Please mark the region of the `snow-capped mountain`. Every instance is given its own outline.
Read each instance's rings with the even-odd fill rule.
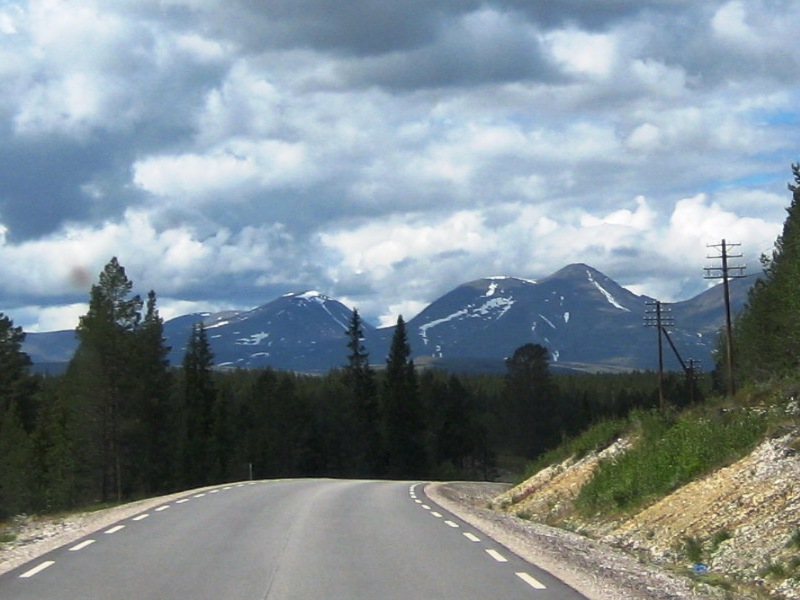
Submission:
[[[409,329],[418,338],[412,346],[417,354],[447,361],[490,356],[501,358],[510,356],[516,348],[526,343],[537,343],[550,349],[552,362],[584,363],[633,368],[642,364],[630,358],[630,337],[639,333],[648,298],[635,295],[586,264],[571,265],[544,279],[537,281],[507,277],[493,277],[476,280],[460,286],[437,300],[409,322]]]
[[[656,329],[643,326],[652,299],[634,294],[586,264],[572,264],[539,281],[509,277],[489,277],[466,283],[441,296],[406,324],[413,357],[418,364],[432,364],[456,370],[503,370],[503,361],[524,343],[537,343],[549,348],[552,366],[569,369],[598,370],[654,369],[657,365]],[[217,365],[243,368],[267,366],[305,372],[320,372],[343,366],[348,361],[345,332],[352,314],[349,307],[318,292],[289,293],[252,311],[185,315],[164,323],[171,364],[180,365],[193,323],[203,320]],[[675,322],[668,330],[683,359],[698,359],[706,370],[713,365],[711,354],[716,346],[716,333],[724,322],[722,291],[717,286],[691,299],[666,306]],[[36,363],[67,361],[74,350],[74,336],[70,346],[65,342],[68,331],[49,334],[29,334],[24,347]],[[377,329],[364,322],[364,342],[373,364],[384,363],[394,328]],[[735,311],[741,307],[752,279],[732,281],[731,294]],[[680,369],[678,361],[665,343],[666,368]],[[60,349],[56,357],[48,336],[56,336]]]
[[[434,302],[408,323],[411,344],[418,361],[425,359],[448,366],[476,359],[509,357],[517,347],[527,343],[537,343],[549,349],[552,366],[566,369],[609,370],[655,369],[658,363],[657,329],[645,327],[645,319],[654,309],[654,298],[636,295],[588,265],[572,264],[542,280],[534,281],[509,277],[493,277],[476,280],[460,286]],[[671,321],[668,331],[683,362],[694,359],[706,370],[713,366],[712,352],[716,349],[717,334],[724,321],[722,290],[717,286],[689,300],[663,306],[664,322]],[[738,311],[744,303],[751,279],[732,281],[731,294],[734,311]],[[663,344],[666,368],[680,370],[680,361],[664,339]]]
[[[193,324],[202,320],[218,366],[250,368],[268,366],[280,369],[303,371],[323,371],[346,364],[347,351],[344,334],[351,318],[351,310],[343,304],[314,290],[300,293],[290,293],[251,311],[236,313],[196,314],[168,321],[165,325],[165,336],[172,348],[169,358],[172,364],[180,364]],[[365,323],[365,333],[373,328]]]

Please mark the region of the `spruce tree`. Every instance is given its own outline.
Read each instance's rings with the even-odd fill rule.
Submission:
[[[143,489],[147,494],[169,489],[174,483],[175,460],[177,455],[175,411],[170,402],[171,377],[167,358],[170,348],[165,345],[163,321],[156,307],[157,302],[155,291],[148,292],[144,317],[137,332],[138,387],[136,391],[140,418],[137,422],[137,443]]]
[[[425,449],[425,419],[413,360],[410,359],[411,351],[403,318],[399,316],[386,362],[386,371],[381,405],[384,441],[388,475],[401,478],[421,477],[425,475],[427,464]]]
[[[353,428],[350,441],[351,457],[356,473],[363,476],[371,476],[378,475],[382,468],[381,461],[379,419],[377,397],[377,389],[374,373],[369,364],[369,356],[363,343],[364,336],[362,322],[358,311],[354,308],[347,331],[348,363],[344,370],[346,382],[352,395],[352,416]]]
[[[25,334],[21,327],[17,327],[9,317],[0,312],[0,424],[4,414],[12,408],[16,411],[22,425],[28,432],[32,431],[35,425],[36,413],[34,397],[36,387],[35,380],[30,374],[31,361],[28,355],[22,351],[22,345],[25,339]]]
[[[213,461],[211,454],[213,446],[212,433],[213,414],[216,392],[212,376],[213,356],[203,322],[193,325],[192,331],[183,360],[182,387],[184,421],[183,466],[183,477],[186,484],[193,487],[209,483],[212,475]]]
[[[18,412],[16,404],[11,404],[6,411],[0,424],[0,519],[24,512],[30,509],[33,500],[32,495],[33,484],[31,466],[33,454],[31,437],[25,430]]]
[[[737,351],[737,361],[741,375],[751,379],[762,379],[794,372],[800,367],[800,164],[791,164],[794,181],[787,186],[793,194],[781,235],[776,240],[773,253],[761,257],[763,272],[749,291],[747,303],[737,319],[734,335]]]

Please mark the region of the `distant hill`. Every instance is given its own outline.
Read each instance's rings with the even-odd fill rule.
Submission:
[[[652,298],[636,295],[587,264],[572,264],[539,281],[510,277],[489,277],[465,283],[443,295],[406,323],[413,359],[421,365],[468,372],[503,372],[505,359],[524,343],[537,343],[549,348],[552,366],[560,370],[611,371],[657,368],[656,330],[643,325]],[[267,367],[304,372],[323,372],[347,364],[346,330],[352,311],[336,300],[314,291],[286,294],[251,311],[183,315],[164,323],[171,364],[180,365],[193,323],[204,321],[217,366],[246,368]],[[674,323],[669,332],[683,359],[698,359],[705,370],[712,367],[717,334],[724,322],[723,293],[718,285],[691,299],[667,305]],[[53,369],[69,360],[76,346],[74,332],[28,333],[24,347],[36,364]],[[394,328],[375,328],[364,323],[364,342],[373,363],[384,364]],[[742,308],[752,278],[734,280],[730,286],[734,312]],[[665,345],[666,367],[675,371],[681,367],[670,349]]]

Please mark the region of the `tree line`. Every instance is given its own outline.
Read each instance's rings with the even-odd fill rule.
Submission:
[[[793,181],[788,184],[791,199],[781,233],[778,237],[771,252],[761,256],[761,272],[750,289],[746,303],[733,322],[734,373],[737,385],[769,381],[773,379],[796,378],[800,365],[800,163],[791,165]],[[728,378],[727,367],[721,359],[717,365],[716,379],[723,380]],[[719,358],[725,357],[722,338],[718,354]]]
[[[213,353],[203,323],[194,325],[180,366],[169,365],[156,294],[151,290],[145,299],[136,294],[123,266],[113,257],[90,290],[88,310],[77,326],[78,347],[63,376],[45,377],[32,374],[30,359],[21,349],[25,333],[0,312],[0,518],[23,512],[42,512],[128,499],[235,480],[311,476],[386,478],[495,479],[598,420],[655,404],[657,396],[653,374],[559,377],[550,374],[547,349],[527,343],[506,360],[506,376],[473,376],[418,369],[413,362],[403,319],[399,317],[387,358],[376,368],[363,343],[362,319],[355,309],[342,341],[348,348],[347,364],[320,377],[272,370],[215,370]]]

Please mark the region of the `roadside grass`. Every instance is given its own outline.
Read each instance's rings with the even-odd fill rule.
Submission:
[[[0,532],[0,545],[13,542],[16,540],[17,536],[14,532]]]
[[[765,415],[746,410],[723,411],[698,408],[678,414],[662,414],[656,411],[636,411],[631,414],[629,434],[636,435],[637,443],[623,455],[600,464],[592,479],[582,488],[576,500],[576,507],[583,515],[588,516],[633,510],[663,496],[702,475],[737,460],[753,449],[767,431],[770,419]]]
[[[534,475],[541,470],[551,465],[559,463],[571,457],[579,459],[594,451],[603,450],[617,440],[628,428],[628,421],[624,419],[613,419],[596,423],[580,434],[567,440],[562,444],[535,459],[526,465],[524,473],[515,483],[521,483]]]

